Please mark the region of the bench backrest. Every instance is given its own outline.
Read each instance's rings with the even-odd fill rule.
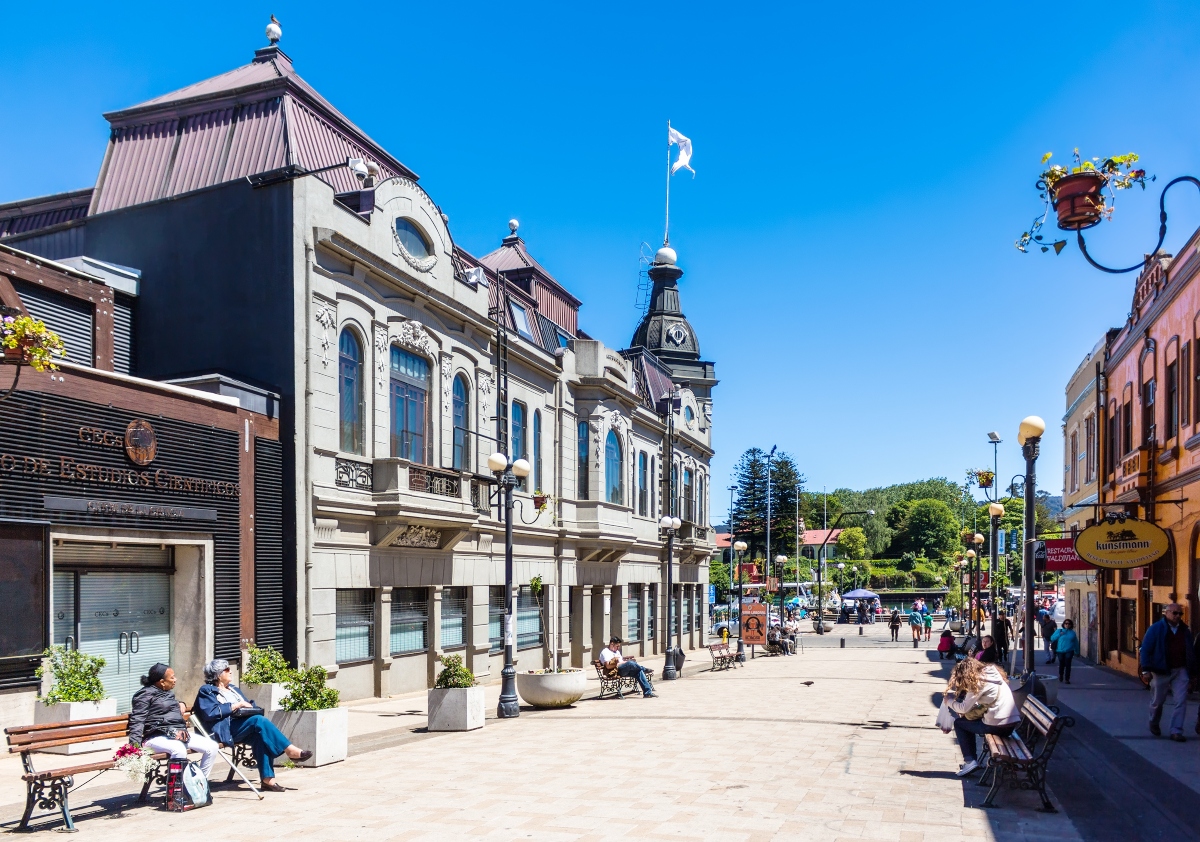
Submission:
[[[1026,699],[1021,709],[1021,718],[1020,733],[1027,746],[1041,762],[1046,762],[1053,751],[1063,728],[1068,725],[1074,726],[1074,717],[1057,715],[1046,704],[1031,694]]]
[[[128,715],[112,716],[64,722],[12,727],[5,729],[10,753],[38,751],[50,748],[87,742],[113,739],[124,740],[128,733]]]

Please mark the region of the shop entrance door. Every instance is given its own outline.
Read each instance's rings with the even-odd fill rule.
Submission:
[[[118,713],[130,712],[132,695],[140,688],[139,678],[156,662],[169,663],[171,650],[171,574],[168,569],[107,569],[98,565],[62,570],[57,562],[60,553],[56,551],[54,579],[54,641],[106,659],[101,677],[107,696],[116,699]],[[124,548],[108,545],[103,550],[119,558]],[[169,550],[162,550],[161,559],[169,563]]]

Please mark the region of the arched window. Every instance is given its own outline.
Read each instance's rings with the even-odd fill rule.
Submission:
[[[683,504],[683,513],[680,519],[692,523],[696,522],[693,477],[693,472],[689,469],[685,468],[683,472],[683,486],[682,490]]]
[[[469,390],[467,382],[462,374],[456,376],[453,383],[452,414],[454,428],[453,435],[452,467],[457,470],[466,470],[470,462],[469,417]]]
[[[422,464],[429,463],[426,433],[426,425],[430,368],[426,360],[394,345],[391,350],[390,388],[391,400],[391,455]]]
[[[605,453],[606,498],[608,502],[623,506],[623,464],[620,443],[614,431],[610,430],[606,438]]]
[[[527,432],[527,407],[523,404],[514,400],[511,411],[511,457],[514,462],[519,459],[528,459]],[[517,482],[517,488],[524,490],[526,486],[526,478],[519,478]]]
[[[588,470],[588,422],[580,421],[577,428],[577,499],[586,501],[589,497],[588,492],[589,481]]]
[[[340,448],[344,453],[364,454],[364,412],[362,373],[363,363],[361,346],[358,339],[350,329],[342,329],[339,341],[339,387],[340,409]]]
[[[545,492],[542,465],[542,441],[541,416],[540,411],[535,410],[533,417],[532,441],[534,490]]]

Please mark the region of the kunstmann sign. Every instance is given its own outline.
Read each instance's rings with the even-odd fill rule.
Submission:
[[[1075,550],[1082,559],[1097,567],[1112,569],[1127,569],[1147,565],[1165,555],[1171,549],[1168,534],[1156,525],[1140,520],[1128,519],[1123,522],[1112,523],[1104,521],[1084,529],[1075,539]]]

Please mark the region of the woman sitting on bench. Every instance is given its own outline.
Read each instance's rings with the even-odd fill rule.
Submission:
[[[976,734],[995,734],[1008,737],[1020,723],[1021,715],[1007,682],[1007,676],[999,666],[969,657],[957,663],[953,671],[946,690],[946,705],[954,716],[953,730],[965,761],[956,774],[961,778],[978,768]]]
[[[262,791],[283,792],[285,788],[275,783],[272,761],[282,754],[295,761],[305,761],[313,755],[310,751],[303,751],[290,743],[285,735],[231,683],[232,674],[228,661],[224,659],[215,659],[203,668],[207,684],[200,688],[194,709],[204,728],[226,746],[241,742],[251,747],[259,768]]]
[[[128,723],[128,739],[130,743],[157,752],[167,753],[174,759],[186,760],[189,749],[201,753],[200,767],[203,774],[208,778],[218,753],[218,745],[209,738],[189,732],[183,718],[183,707],[172,692],[177,682],[174,670],[165,664],[155,663],[140,681],[142,688],[133,695]]]

